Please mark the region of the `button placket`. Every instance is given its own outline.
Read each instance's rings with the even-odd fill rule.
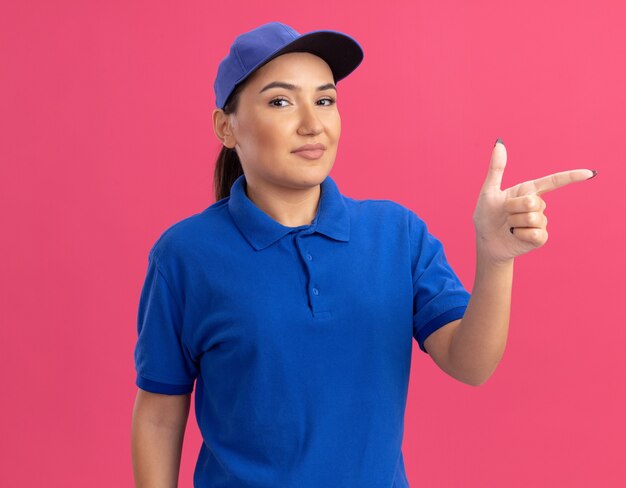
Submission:
[[[304,234],[299,232],[296,236],[296,242],[298,250],[303,260],[308,273],[307,292],[308,299],[311,309],[315,312],[317,308],[316,299],[320,292],[318,286],[315,282],[315,277],[314,268],[312,265],[313,255],[304,249],[304,245],[301,238],[306,235],[310,235],[310,233]]]

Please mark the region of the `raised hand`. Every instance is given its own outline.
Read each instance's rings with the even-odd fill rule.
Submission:
[[[493,149],[488,173],[481,189],[480,194],[473,216],[478,250],[495,263],[506,263],[518,256],[544,245],[548,238],[546,217],[543,213],[547,205],[540,195],[572,183],[584,181],[595,176],[597,172],[587,169],[581,169],[559,172],[533,180],[526,181],[504,190],[500,188],[507,159],[506,148],[499,138]]]

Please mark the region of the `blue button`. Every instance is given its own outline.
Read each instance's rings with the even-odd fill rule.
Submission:
[[[309,261],[313,259],[312,255],[311,254],[307,254],[307,258]]]
[[[317,288],[313,288],[312,290],[315,295],[318,295],[319,293],[318,289]]]

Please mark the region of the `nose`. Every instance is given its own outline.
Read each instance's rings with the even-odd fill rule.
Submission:
[[[301,135],[318,134],[323,131],[323,125],[315,111],[315,107],[312,107],[306,104],[303,104],[300,109],[300,118],[301,116],[300,124],[297,132]]]

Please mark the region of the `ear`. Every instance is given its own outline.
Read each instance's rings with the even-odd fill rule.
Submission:
[[[223,145],[229,148],[233,148],[236,143],[230,122],[230,117],[221,109],[217,108],[212,112],[213,128],[216,135]]]

